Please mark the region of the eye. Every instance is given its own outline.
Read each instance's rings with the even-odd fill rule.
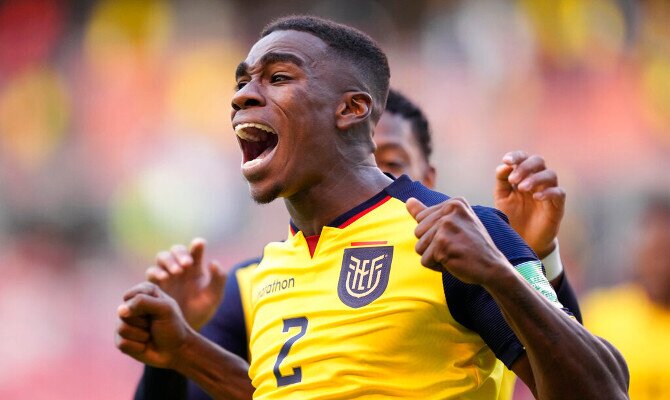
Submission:
[[[234,89],[237,91],[241,90],[248,82],[246,81],[240,81],[235,84]]]
[[[388,168],[392,170],[401,170],[405,168],[405,167],[404,163],[400,162],[392,161],[384,161],[384,165]]]
[[[378,160],[377,163],[378,167],[383,171],[397,176],[402,175],[405,171],[405,167],[404,163],[397,162],[384,160]]]
[[[273,74],[270,81],[272,82],[270,83],[277,83],[291,80],[292,78],[286,75],[277,73],[278,74]]]

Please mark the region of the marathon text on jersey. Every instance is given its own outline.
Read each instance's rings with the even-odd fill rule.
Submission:
[[[292,277],[282,280],[276,279],[261,286],[261,287],[257,292],[257,300],[267,295],[295,287],[295,279]]]

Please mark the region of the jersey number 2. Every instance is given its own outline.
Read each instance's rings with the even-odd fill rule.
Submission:
[[[277,386],[279,387],[301,382],[302,378],[302,372],[301,367],[297,367],[293,368],[293,373],[289,375],[282,375],[279,368],[281,363],[287,356],[293,344],[302,337],[306,333],[308,322],[307,317],[298,317],[294,318],[284,319],[283,332],[286,333],[292,328],[301,327],[300,332],[289,338],[281,348],[274,366],[273,371],[277,381]]]

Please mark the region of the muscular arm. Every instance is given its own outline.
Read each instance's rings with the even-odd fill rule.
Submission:
[[[501,265],[498,271],[484,287],[492,296],[500,307],[508,323],[527,350],[512,366],[513,371],[525,382],[538,399],[626,399],[629,379],[626,365],[618,351],[602,339],[595,337],[580,325],[558,310],[528,285],[522,277],[511,269]]]
[[[495,207],[504,213],[512,227],[528,244],[545,265],[547,276],[556,292],[559,300],[566,308],[570,310],[580,323],[582,322],[581,314],[576,296],[562,268],[558,246],[557,236],[565,209],[566,193],[558,184],[557,174],[546,166],[544,159],[538,155],[529,156],[524,151],[512,151],[505,154],[495,172],[496,181],[493,190]]]
[[[174,370],[145,366],[144,374],[135,394],[134,400],[174,400],[195,399],[208,399],[210,394],[213,398],[232,399],[250,399],[253,389],[248,394],[248,378],[247,374],[248,366],[245,360],[239,358],[235,360],[232,366],[228,365],[227,361],[232,354],[221,355],[224,361],[216,361],[219,356],[208,361],[208,357],[203,358],[204,363],[195,363],[191,365],[183,363]],[[211,342],[204,346],[196,347],[184,356],[198,358],[202,355],[197,351],[210,352],[217,355],[220,350],[227,350]],[[220,365],[228,368],[224,373],[232,388],[224,388],[220,387],[226,385],[225,381],[216,370]],[[196,382],[198,386],[189,392],[187,376],[192,377]]]
[[[538,399],[612,399],[627,398],[628,375],[625,363],[616,349],[592,335],[533,287],[509,262],[496,246],[478,217],[464,199],[452,199],[431,207],[426,207],[413,198],[407,201],[408,209],[418,222],[415,233],[419,240],[416,245],[417,252],[422,255],[422,264],[429,268],[448,273],[464,283],[478,285],[484,288],[498,306],[512,330],[526,350],[512,365],[513,370],[527,383]],[[510,238],[498,238],[504,242]],[[548,286],[546,279],[542,285]]]
[[[179,351],[179,356],[174,366],[174,370],[192,380],[215,399],[230,399],[239,400],[252,399],[254,389],[248,377],[248,362],[220,347],[193,331],[192,334],[186,339]]]
[[[161,368],[171,369],[192,380],[216,399],[252,399],[253,389],[248,374],[248,363],[240,357],[220,347],[193,330],[185,321],[176,302],[153,284],[146,282],[134,287],[124,295],[124,302],[119,308],[120,323],[117,329],[116,345],[121,351],[150,366]]]
[[[174,245],[170,252],[162,252],[157,255],[156,264],[147,270],[147,278],[178,302],[181,311],[190,326],[200,331],[203,336],[225,349],[247,360],[247,346],[246,333],[237,273],[238,269],[254,267],[260,259],[252,259],[235,265],[229,273],[230,278],[219,272],[220,268],[215,261],[207,265],[203,262],[205,246],[205,240],[198,238],[193,240],[188,251],[184,246]],[[211,398],[202,389],[175,371],[153,367],[146,365],[135,394],[135,400],[149,400],[153,399],[168,400],[206,400]],[[225,281],[225,290],[221,287]]]
[[[240,293],[237,271],[242,268],[253,268],[259,260],[255,259],[243,262],[233,267],[226,282],[223,301],[216,311],[214,317],[201,330],[202,335],[218,345],[242,358],[247,360],[247,344],[245,326]],[[206,400],[211,398],[202,389],[175,371],[145,366],[144,373],[135,395],[135,400],[180,400],[188,398],[190,400]]]

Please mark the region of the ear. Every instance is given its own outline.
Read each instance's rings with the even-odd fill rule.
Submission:
[[[341,102],[338,106],[336,114],[336,124],[338,129],[344,131],[348,130],[355,125],[367,120],[371,115],[373,103],[372,97],[366,92],[351,91],[345,93]]]
[[[421,181],[424,185],[425,186],[430,189],[434,189],[435,185],[435,180],[436,172],[435,168],[431,165],[428,165],[424,173],[424,175]]]

